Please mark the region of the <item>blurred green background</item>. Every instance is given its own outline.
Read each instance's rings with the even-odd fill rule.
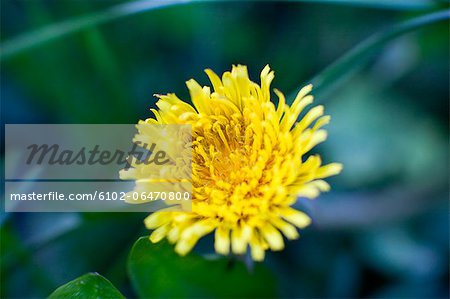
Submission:
[[[65,29],[63,21],[87,15],[86,24],[102,16],[98,13],[127,2],[74,0],[67,1],[2,0],[1,5],[1,103],[2,123],[133,123],[150,116],[149,109],[155,106],[152,94],[172,92],[189,101],[184,81],[194,77],[203,85],[208,83],[203,70],[210,67],[220,74],[238,63],[247,65],[252,79],[259,82],[259,73],[265,64],[270,64],[277,74],[273,85],[288,95],[313,78],[320,83],[315,97],[332,117],[328,141],[315,150],[323,155],[324,162],[342,162],[345,167],[342,175],[331,179],[333,190],[314,201],[299,199],[298,206],[312,215],[315,224],[304,231],[300,240],[287,242],[285,251],[268,254],[264,263],[255,269],[264,268],[264,275],[250,274],[235,265],[245,278],[235,280],[235,290],[252,285],[240,296],[321,298],[354,297],[391,298],[445,298],[449,296],[449,196],[448,192],[449,80],[449,24],[446,20],[422,26],[387,43],[374,47],[369,56],[357,57],[352,64],[339,68],[327,82],[320,84],[322,71],[368,37],[410,19],[447,8],[449,3],[437,1],[361,1],[221,2],[195,3],[164,8],[130,15],[96,26],[82,26],[81,30],[44,42],[38,39]],[[1,212],[1,298],[47,297],[55,288],[88,272],[98,272],[109,280],[128,298],[147,294],[135,280],[136,270],[127,261],[132,245],[139,237],[147,234],[142,222],[146,214],[104,213],[24,213],[8,214]],[[171,274],[186,271],[197,277],[208,276],[208,261],[171,256],[167,251],[163,254],[155,250],[152,263],[141,277],[148,275],[148,288],[161,290],[156,296],[222,297],[228,293],[219,287],[221,281],[194,284],[183,280],[183,274],[172,279]],[[213,247],[212,238],[205,238],[196,247],[197,254],[211,258]],[[35,43],[21,45],[20,36],[28,32],[24,39]],[[52,29],[35,32],[41,28]],[[157,4],[170,2],[152,1]]]

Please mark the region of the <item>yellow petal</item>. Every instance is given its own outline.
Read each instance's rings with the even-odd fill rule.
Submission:
[[[191,251],[193,247],[196,243],[196,241],[190,240],[181,240],[179,241],[178,241],[175,247],[175,250],[179,255],[184,256]]]
[[[213,86],[215,92],[220,92],[223,87],[223,85],[220,78],[215,72],[210,69],[206,69],[205,71],[211,82]]]
[[[308,84],[302,88],[301,89],[297,95],[295,100],[294,101],[294,102],[299,100],[301,99],[312,91],[313,87],[313,85],[312,84]]]
[[[264,260],[266,247],[265,247],[263,242],[259,236],[255,233],[254,233],[250,241],[251,253],[252,259],[255,261],[262,261]]]
[[[303,212],[288,207],[283,209],[280,212],[280,216],[281,216],[288,221],[296,226],[300,228],[303,228],[307,226],[311,223],[311,218]]]
[[[274,228],[271,224],[267,224],[261,228],[261,232],[264,238],[267,242],[271,250],[275,251],[282,250],[284,247],[284,242],[282,236],[278,230]]]
[[[282,220],[278,217],[272,217],[271,219],[271,223],[284,234],[287,238],[291,240],[299,238],[299,235],[296,228],[292,225]]]
[[[215,227],[212,221],[208,220],[201,220],[197,222],[196,222],[184,230],[181,235],[181,239],[197,239],[211,232]]]
[[[159,212],[154,212],[154,213],[145,218],[144,222],[145,226],[149,229],[154,229],[167,223],[171,221],[172,217],[171,213],[169,212],[157,211]]]
[[[233,229],[231,234],[232,240],[232,247],[233,253],[238,254],[244,254],[246,251],[249,239],[250,239],[252,231],[250,227],[246,225],[242,226],[244,227],[239,226]]]
[[[217,253],[225,255],[229,254],[230,250],[230,231],[229,229],[222,226],[216,229],[215,236],[215,242],[214,246]]]
[[[302,130],[306,129],[312,122],[318,118],[323,115],[324,111],[324,107],[321,105],[320,105],[313,108],[309,111],[308,112],[296,126],[297,127],[298,127]]]
[[[329,164],[328,164],[319,168],[316,174],[316,178],[323,178],[339,174],[342,170],[343,169],[343,165],[339,163],[331,163]]]
[[[166,224],[153,231],[151,235],[150,236],[150,240],[152,243],[156,243],[160,241],[166,236],[168,231],[169,231],[170,226],[167,224]]]
[[[173,244],[173,243],[177,242],[181,234],[181,226],[179,225],[177,225],[172,228],[171,228],[167,234],[167,238],[169,242]]]
[[[302,149],[302,154],[307,152],[309,151],[318,144],[324,142],[327,138],[327,132],[324,130],[319,130],[315,132],[314,132],[309,140],[309,141]]]
[[[192,102],[199,113],[207,114],[211,114],[211,110],[209,100],[209,95],[195,80],[191,79],[186,82],[187,87],[188,87]]]
[[[191,251],[194,246],[197,243],[198,239],[211,232],[215,227],[213,221],[207,220],[201,220],[196,222],[182,231],[180,238],[175,247],[175,251],[181,255],[184,255]]]

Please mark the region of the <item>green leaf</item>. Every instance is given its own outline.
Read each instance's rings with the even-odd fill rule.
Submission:
[[[50,41],[89,28],[107,23],[128,16],[176,5],[200,2],[212,2],[213,5],[216,0],[156,0],[152,1],[144,0],[139,0],[112,6],[107,9],[83,15],[45,26],[36,30],[24,33],[10,40],[5,41],[0,48],[0,60],[3,60],[26,51]],[[429,0],[398,0],[394,1],[386,0],[381,1],[371,0],[288,0],[284,0],[287,2],[305,2],[346,5],[391,9],[406,10],[428,9],[436,7],[436,2]],[[227,2],[222,0],[216,2]]]
[[[89,298],[125,298],[107,279],[96,273],[88,273],[66,284],[61,286],[54,291],[48,298]]]
[[[275,296],[275,283],[273,275],[261,264],[256,264],[253,270],[249,271],[241,262],[225,258],[221,258],[213,260],[207,260],[192,252],[183,258],[175,253],[173,247],[164,241],[157,244],[152,244],[147,237],[142,237],[133,246],[128,263],[131,281],[140,296],[145,298],[152,297],[166,297],[170,298],[181,297],[237,297],[241,298],[252,297],[266,298]]]

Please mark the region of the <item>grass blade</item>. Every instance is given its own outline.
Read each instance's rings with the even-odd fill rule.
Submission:
[[[0,49],[0,60],[6,59],[12,56],[34,48],[54,39],[78,32],[84,29],[99,25],[124,17],[148,11],[162,8],[178,4],[193,2],[196,0],[142,0],[116,5],[102,11],[88,14],[45,26],[34,31],[28,32],[10,40],[4,42]]]
[[[438,5],[437,1],[429,0],[318,0],[320,1],[312,0],[291,0],[291,2],[303,2],[318,3],[343,5],[363,7],[367,7],[379,9],[402,10],[415,10],[428,9]]]
[[[386,30],[376,33],[353,48],[337,60],[324,70],[307,82],[314,84],[316,94],[322,92],[340,79],[344,77],[353,70],[368,60],[371,56],[382,48],[392,40],[404,34],[428,25],[438,22],[450,19],[450,10],[445,10],[428,14],[402,22],[391,27]],[[298,91],[297,91],[289,95],[288,100],[291,104],[294,99]]]
[[[90,27],[99,25],[125,17],[149,11],[163,8],[175,5],[192,3],[197,2],[225,2],[227,1],[201,0],[139,0],[113,6],[105,10],[84,15],[48,25],[33,31],[27,32],[4,42],[0,48],[0,60],[4,60],[33,48],[44,44],[54,39],[63,37],[67,35],[75,33]],[[310,0],[284,0],[287,2],[304,2],[347,5],[393,9],[410,10],[431,8],[436,6],[436,2],[431,0],[399,0],[395,1],[387,0],[378,1],[374,0],[318,0],[314,1]]]

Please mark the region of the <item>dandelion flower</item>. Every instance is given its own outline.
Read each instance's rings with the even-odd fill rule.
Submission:
[[[335,162],[324,166],[319,155],[306,155],[313,147],[327,138],[327,132],[321,128],[330,121],[330,116],[324,116],[324,106],[313,107],[297,122],[299,115],[314,99],[310,94],[313,85],[307,85],[301,89],[291,106],[287,105],[284,95],[278,90],[273,89],[279,101],[276,107],[271,100],[270,86],[275,74],[267,65],[260,74],[261,84],[251,82],[245,65],[232,66],[231,72],[225,72],[221,78],[208,68],[206,72],[212,84],[212,88],[200,86],[193,78],[186,82],[193,106],[181,100],[174,94],[158,95],[157,110],[153,110],[155,118],[146,119],[145,123],[171,124],[190,124],[192,128],[192,211],[159,210],[145,219],[146,228],[154,230],[149,238],[154,243],[166,238],[175,246],[175,251],[181,255],[189,253],[200,238],[214,231],[215,237],[214,250],[220,254],[245,254],[250,247],[252,260],[259,261],[264,259],[266,249],[276,251],[284,249],[283,235],[290,240],[300,237],[296,228],[306,228],[312,220],[303,212],[291,207],[299,196],[312,199],[330,188],[323,178],[338,174],[343,167]],[[146,179],[136,173],[134,179]]]

